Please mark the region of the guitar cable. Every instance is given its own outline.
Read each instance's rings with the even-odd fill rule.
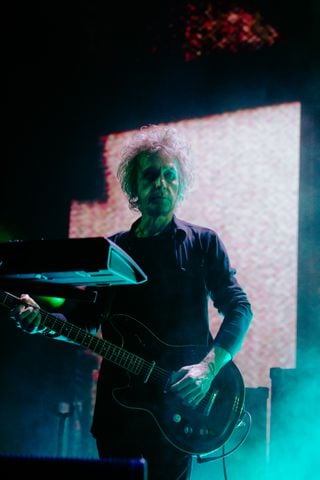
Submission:
[[[225,478],[227,478],[226,473],[225,458],[237,450],[244,442],[248,436],[250,431],[252,422],[252,418],[249,412],[245,410],[236,428],[245,425],[246,427],[244,434],[238,443],[229,451],[225,452],[225,443],[222,447],[222,454],[217,456],[209,456],[201,457],[201,455],[197,455],[197,463],[204,463],[215,460],[222,459],[223,463]]]

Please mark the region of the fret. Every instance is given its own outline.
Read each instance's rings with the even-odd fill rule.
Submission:
[[[145,361],[140,357],[122,348],[96,336],[77,326],[48,312],[45,311],[40,308],[41,318],[41,326],[49,328],[59,335],[63,336],[77,344],[87,347],[95,353],[100,355],[114,364],[123,368],[134,375],[139,375],[143,368]],[[0,291],[0,303],[11,309],[24,302],[19,298],[7,292]]]

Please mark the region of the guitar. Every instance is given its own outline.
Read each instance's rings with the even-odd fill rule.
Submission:
[[[117,338],[117,343],[112,343],[50,313],[41,309],[41,327],[47,327],[75,343],[92,351],[126,373],[126,380],[124,384],[113,388],[112,394],[115,401],[125,408],[145,412],[152,416],[155,424],[169,443],[180,451],[193,455],[207,455],[219,448],[226,442],[240,421],[243,411],[245,390],[242,375],[232,359],[222,368],[214,379],[208,392],[196,408],[188,407],[174,394],[168,388],[173,371],[185,365],[200,362],[208,351],[208,347],[193,345],[171,345],[164,342],[142,323],[135,319],[126,315],[114,315],[109,321],[112,332]],[[9,293],[0,291],[0,303],[11,309],[21,303],[21,299]]]

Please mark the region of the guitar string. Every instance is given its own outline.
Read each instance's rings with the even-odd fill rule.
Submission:
[[[111,343],[105,339],[101,339],[94,335],[69,322],[64,321],[41,309],[39,310],[44,316],[44,323],[47,317],[54,322],[54,327],[58,326],[57,330],[63,334],[64,327],[68,327],[68,335],[75,340],[79,336],[82,340],[77,339],[77,342],[83,344],[89,337],[90,343],[86,342],[85,346],[90,348],[96,353],[105,356],[109,349],[117,351],[112,360],[112,356],[107,357],[111,362],[128,369],[135,374],[146,374],[146,378],[154,364],[153,363],[138,356],[137,355]],[[158,366],[155,366],[152,371],[152,380],[166,384],[168,380],[169,375],[168,371]],[[207,393],[199,404],[205,408],[209,402],[211,395]],[[126,365],[126,358],[131,358],[129,365]],[[76,336],[72,335],[73,329],[77,332]],[[96,345],[89,347],[91,341]],[[124,360],[123,365],[121,362],[125,355],[127,356]]]
[[[105,350],[105,353],[109,349],[117,351],[116,358],[121,354],[125,366],[129,358],[137,360],[141,371],[145,371],[149,376],[150,368],[153,368],[152,372],[153,378],[157,373],[158,380],[169,374],[165,370],[157,366],[153,367],[154,363],[145,360],[111,343],[92,334],[69,322],[64,321],[45,311],[40,308],[39,310],[43,317],[40,323],[41,326],[47,326],[48,323],[50,329],[57,330],[57,333],[63,334],[66,329],[70,339],[73,339],[77,343],[86,346],[96,353],[96,348],[100,346],[100,352]],[[0,302],[7,306],[10,305],[13,307],[17,305],[17,301],[20,303],[24,303],[17,297],[0,291]],[[201,401],[198,407],[203,403],[207,396],[207,394]],[[90,347],[91,343],[93,343],[95,347]],[[77,338],[81,337],[81,342]],[[121,364],[118,358],[117,362]],[[3,298],[5,302],[1,302]]]
[[[69,322],[56,317],[50,313],[40,308],[39,311],[42,317],[40,325],[43,326],[47,326],[56,332],[69,338],[75,342],[81,345],[91,349],[94,353],[98,354],[106,355],[110,349],[117,353],[113,354],[111,353],[110,358],[106,357],[113,363],[117,363],[115,360],[116,358],[121,366],[126,367],[127,359],[129,359],[128,369],[131,364],[134,370],[133,373],[137,370],[148,373],[154,364],[138,356],[137,355],[109,342],[108,340],[100,338]],[[1,292],[0,298],[2,298],[4,303],[10,308],[14,308],[17,303],[25,303],[20,298],[6,292]],[[156,373],[159,379],[165,378],[168,374],[168,372],[160,367],[155,366],[153,370],[153,377]]]
[[[112,353],[109,357],[105,357],[113,363],[127,369],[132,373],[137,374],[145,373],[147,377],[152,371],[152,380],[161,382],[168,381],[169,372],[151,362],[140,357],[135,354],[96,336],[69,322],[56,317],[43,309],[39,308],[41,315],[41,320],[40,325],[45,326],[49,325],[55,332],[64,335],[77,343],[90,349],[95,353],[99,355],[105,356],[110,349],[117,352],[112,359]],[[2,303],[12,308],[18,303],[25,303],[20,298],[6,292],[1,292],[0,298]],[[210,400],[207,393],[200,403],[205,403]],[[95,346],[90,346],[92,342]],[[127,359],[130,359],[129,364]]]
[[[100,354],[104,350],[106,353],[110,348],[118,352],[116,356],[117,362],[113,358],[113,363],[119,364],[124,367],[128,358],[133,359],[139,365],[139,371],[132,371],[136,374],[140,374],[142,370],[148,375],[145,377],[149,379],[150,371],[154,364],[146,360],[111,343],[92,334],[69,322],[61,320],[48,312],[40,308],[39,310],[43,317],[40,324],[46,327],[49,322],[49,327],[63,335],[65,330],[67,329],[67,336],[79,344],[88,347],[95,353]],[[24,303],[19,298],[11,294],[0,292],[0,302],[5,305],[10,304],[14,307],[17,303]],[[164,379],[168,380],[168,376],[169,372],[157,366],[155,366],[152,371],[152,379],[154,380],[163,382]],[[203,399],[198,404],[197,409],[204,408],[204,413],[212,397],[212,393],[207,392]],[[122,365],[118,358],[122,350],[122,357],[127,354],[127,358],[124,359],[124,365]],[[90,347],[91,342],[94,342],[94,347]],[[100,347],[99,353],[96,351],[97,347]],[[82,337],[82,341],[78,340],[78,337]],[[89,339],[89,341],[84,345],[84,342]],[[73,330],[75,330],[76,335],[74,335]],[[4,302],[1,301],[3,297]]]

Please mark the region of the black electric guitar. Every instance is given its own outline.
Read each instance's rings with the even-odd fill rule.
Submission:
[[[229,361],[219,372],[206,395],[195,409],[182,403],[181,399],[169,391],[171,374],[182,366],[200,362],[208,351],[207,347],[192,345],[170,345],[164,342],[142,323],[131,317],[124,315],[116,315],[110,318],[110,330],[118,341],[112,343],[88,332],[84,329],[40,309],[42,315],[41,326],[47,327],[82,347],[86,347],[126,373],[126,381],[112,390],[113,397],[119,404],[128,409],[143,411],[152,416],[156,425],[168,442],[181,451],[194,455],[206,455],[221,447],[228,439],[239,422],[243,411],[245,390],[242,375],[233,361]],[[9,293],[0,291],[0,303],[11,309],[20,303],[21,299]]]

